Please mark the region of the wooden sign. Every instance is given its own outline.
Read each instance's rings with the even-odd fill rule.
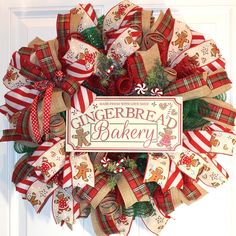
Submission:
[[[176,152],[182,150],[182,97],[123,97],[97,97],[84,114],[72,108],[67,112],[67,118],[66,151],[73,152],[73,151],[94,152]]]

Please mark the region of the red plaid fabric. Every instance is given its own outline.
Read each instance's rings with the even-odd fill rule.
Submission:
[[[71,96],[75,94],[78,89],[79,89],[80,85],[78,81],[70,77],[71,78],[65,78],[62,83],[59,87],[70,95],[71,95]]]
[[[27,47],[23,47],[18,50],[20,51],[18,51],[21,56],[30,56],[30,55],[36,51],[34,50],[36,49]]]
[[[46,77],[49,79],[53,78],[57,69],[56,65],[52,56],[51,50],[49,44],[50,43],[43,43],[45,44],[37,45],[35,46],[36,50],[36,55],[38,59],[41,69]]]
[[[31,142],[32,140],[30,136],[25,136],[21,134],[18,134],[15,129],[6,129],[8,130],[3,130],[3,134],[0,140],[0,142],[16,141],[29,141]]]
[[[180,190],[185,196],[189,201],[197,200],[200,196],[201,198],[201,193],[192,182],[192,181],[188,176],[184,175],[183,176],[184,180],[184,184],[183,189]]]
[[[136,56],[132,56],[128,57],[127,62],[127,67],[129,75],[130,79],[131,78],[137,83],[143,82],[146,77],[147,77],[147,73],[145,69],[142,57],[139,55],[134,55]]]
[[[212,104],[208,103],[208,108],[203,108],[203,114],[207,114],[208,110],[206,112],[205,109],[210,109],[210,112],[208,116],[205,117],[213,120],[221,122],[227,124],[231,126],[234,126],[234,121],[236,116],[236,112],[232,110],[222,107]]]
[[[70,19],[71,15],[70,13],[68,14],[58,14],[57,19],[57,36],[59,43],[60,46],[65,47],[66,43],[66,38],[69,33],[70,35]]]
[[[133,169],[135,170],[127,170],[123,172],[123,176],[124,176],[133,192],[137,199],[138,200],[139,200],[145,195],[149,194],[149,191],[146,186],[143,182],[143,178],[140,173],[137,169]]]
[[[141,8],[136,12],[134,13],[130,22],[129,23],[129,27],[131,27],[137,30],[141,30],[142,28],[142,10]]]
[[[26,47],[22,47],[18,52],[20,54],[21,60],[21,65],[20,74],[24,76],[28,79],[34,81],[39,81],[45,79],[45,77],[40,67],[30,62],[30,58],[31,54],[35,52],[35,49],[30,48]]]
[[[166,9],[168,10],[166,11],[163,18],[158,26],[156,30],[157,31],[163,34],[168,40],[169,42],[171,39],[174,26],[175,20],[172,16],[170,9]]]
[[[22,134],[24,136],[30,136],[29,132],[30,112],[29,110],[25,110],[21,111],[17,119],[16,127],[16,131],[18,134]]]
[[[17,184],[27,176],[29,176],[29,174],[33,169],[33,167],[27,163],[28,159],[26,158],[24,159],[23,160],[23,161],[18,162],[15,167],[14,171],[12,175],[12,182],[15,184]]]
[[[108,176],[105,174],[101,174],[97,176],[96,175],[95,182],[95,187],[90,187],[92,186],[87,185],[78,192],[78,195],[81,200],[84,200],[89,204],[92,200],[97,194],[107,183]]]
[[[226,71],[221,71],[223,72],[216,73],[212,75],[209,75],[206,82],[207,82],[208,87],[213,90],[214,89],[218,88],[224,85],[232,83],[228,77]]]
[[[95,209],[97,219],[98,219],[99,224],[104,233],[108,235],[120,233],[116,226],[114,221],[112,217],[109,215],[103,215],[99,209],[99,207],[97,207],[96,211]]]
[[[206,81],[203,79],[202,74],[200,75],[191,75],[182,79],[179,79],[174,82],[169,84],[169,85],[166,90],[165,88],[164,95],[169,96],[173,96],[185,93],[199,88],[205,85],[206,85]]]
[[[170,190],[164,193],[162,191],[160,186],[158,185],[157,189],[155,191],[153,196],[157,206],[166,216],[175,210],[172,199]]]

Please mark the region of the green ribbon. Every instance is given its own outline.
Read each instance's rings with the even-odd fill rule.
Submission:
[[[192,99],[194,100],[189,100],[184,102],[183,105],[183,129],[186,130],[193,130],[201,127],[210,122],[204,119],[203,118],[203,117],[208,115],[210,111],[209,107],[207,102],[201,99]]]
[[[155,210],[150,202],[136,202],[134,205],[126,209],[124,207],[122,211],[125,216],[142,217],[148,217],[152,215],[155,211]]]
[[[98,23],[99,29],[97,26],[88,28],[81,32],[81,36],[82,35],[85,42],[89,44],[90,44],[98,49],[104,49],[104,47],[102,37],[102,27],[104,16],[102,16],[98,18]]]
[[[38,147],[30,147],[18,142],[15,142],[14,145],[14,149],[17,153],[21,154],[25,153],[30,154],[34,152],[37,148]]]

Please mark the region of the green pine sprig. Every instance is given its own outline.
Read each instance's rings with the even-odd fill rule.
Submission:
[[[145,83],[149,89],[150,90],[154,88],[158,88],[162,90],[163,90],[168,86],[169,82],[165,73],[164,68],[161,64],[159,60],[157,60],[153,69],[149,72],[145,81]]]

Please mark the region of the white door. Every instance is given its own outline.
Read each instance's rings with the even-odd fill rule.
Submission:
[[[12,144],[0,143],[0,236],[44,236],[55,235],[59,236],[88,235],[94,235],[90,220],[82,220],[77,222],[72,232],[68,228],[55,225],[50,208],[50,204],[46,205],[44,209],[40,215],[36,214],[29,204],[21,200],[19,194],[15,192],[14,186],[11,182],[11,174],[17,157],[14,153]],[[0,77],[2,78],[8,65],[11,53],[15,50],[26,44],[36,36],[47,40],[55,37],[56,33],[55,22],[57,13],[63,13],[74,6],[78,2],[71,0],[50,0],[46,1],[38,0],[0,0],[0,7]],[[235,26],[236,18],[236,0],[161,0],[157,1],[151,0],[136,0],[134,2],[146,8],[153,9],[157,14],[160,9],[164,9],[171,7],[174,15],[180,19],[182,19],[196,30],[204,33],[206,37],[215,39],[223,54],[227,61],[227,68],[230,76],[234,83],[234,87],[229,95],[229,99],[236,107],[236,100],[233,96],[236,92],[236,74],[235,70],[236,66],[236,48],[235,44],[236,40]],[[231,177],[230,181],[190,207],[184,206],[179,207],[161,234],[163,236],[172,236],[176,235],[187,236],[211,235],[218,236],[235,236],[236,234],[236,159],[231,157],[225,156],[219,159],[223,165],[228,170]],[[119,1],[117,0],[90,0],[99,15],[103,14],[111,7]],[[138,220],[132,227],[130,234],[136,236],[151,235]],[[4,102],[3,96],[6,91],[5,87],[0,83],[0,104]],[[0,121],[0,131],[7,127],[7,122],[2,115]]]

